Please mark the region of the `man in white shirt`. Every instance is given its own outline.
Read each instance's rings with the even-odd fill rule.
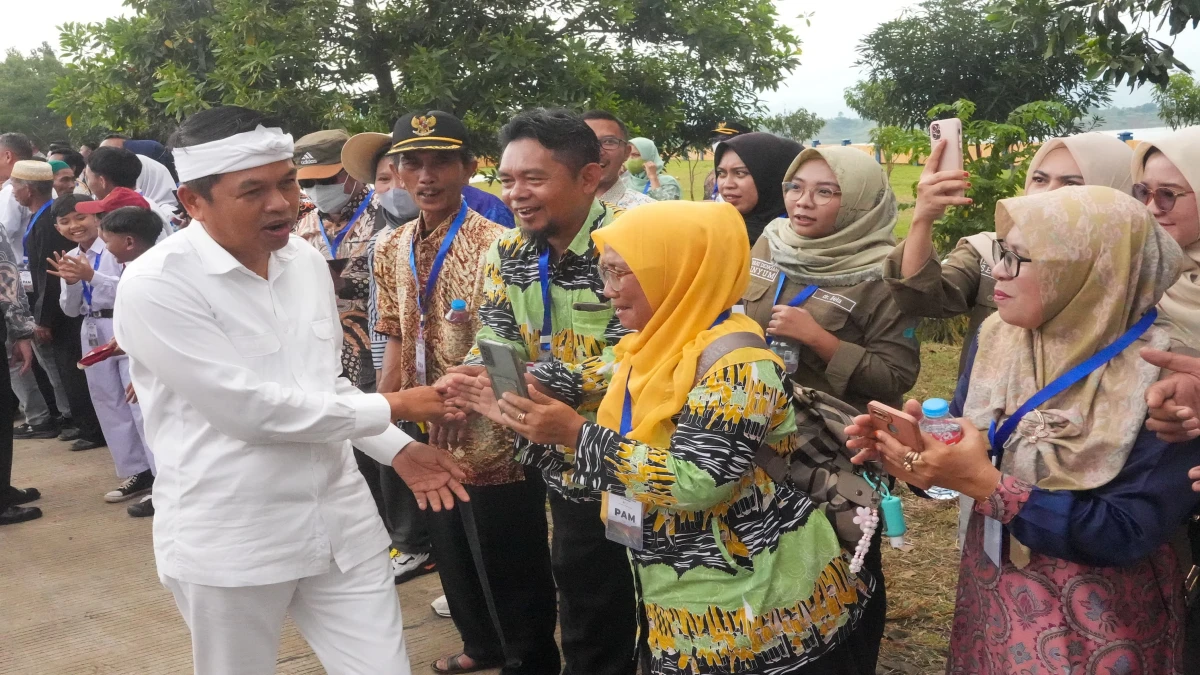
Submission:
[[[115,338],[130,358],[131,373],[156,461],[154,540],[159,576],[174,596],[192,635],[195,672],[201,675],[255,675],[273,673],[284,616],[291,616],[329,673],[409,675],[400,611],[388,557],[389,539],[351,453],[351,442],[379,462],[391,464],[414,492],[420,506],[440,510],[467,496],[458,480],[465,477],[445,453],[416,442],[390,423],[393,419],[442,420],[446,409],[431,387],[392,394],[363,394],[340,376],[341,331],[331,275],[321,254],[291,233],[301,197],[292,160],[293,142],[274,122],[253,111],[233,106],[205,110],[186,119],[171,142],[181,183],[178,195],[194,222],[131,263],[122,278],[115,307]]]

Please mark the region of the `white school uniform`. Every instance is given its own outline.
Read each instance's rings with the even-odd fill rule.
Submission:
[[[120,356],[108,359],[85,369],[90,395],[119,477],[125,478],[154,468],[153,458],[147,443],[140,406],[126,402],[126,388],[130,382],[128,357]],[[83,354],[109,342],[113,336],[113,312],[122,266],[106,249],[103,240],[97,238],[86,252],[87,259],[95,271],[92,282],[71,284],[61,279],[60,307],[68,317],[84,316],[80,337]],[[82,253],[77,246],[67,254],[74,257]],[[88,286],[91,292],[90,305],[85,290]]]
[[[390,405],[382,395],[362,393],[340,376],[342,334],[333,285],[324,256],[297,236],[271,255],[266,280],[249,270],[210,237],[202,223],[196,222],[160,243],[127,267],[117,298],[116,336],[128,355],[159,470],[155,485],[154,549],[160,577],[174,595],[191,632],[196,673],[272,673],[283,615],[290,612],[329,672],[409,674],[399,607],[389,571],[389,538],[351,452],[351,443],[381,463],[389,463],[412,439],[390,423]]]

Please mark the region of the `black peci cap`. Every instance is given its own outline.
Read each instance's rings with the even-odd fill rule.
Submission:
[[[394,126],[391,139],[393,144],[387,154],[392,155],[408,151],[431,150],[453,151],[465,149],[467,141],[467,128],[456,116],[446,112],[434,110],[426,113],[411,113],[399,119]]]

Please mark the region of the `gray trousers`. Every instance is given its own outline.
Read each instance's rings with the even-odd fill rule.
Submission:
[[[36,378],[32,369],[22,375],[19,368],[9,364],[9,370],[12,389],[20,404],[21,411],[27,423],[36,426],[46,424],[51,419],[48,406],[37,384]],[[57,408],[64,417],[70,417],[70,407],[64,392],[62,381],[57,368],[51,345],[42,345],[33,340],[34,353],[46,374],[54,391]],[[12,340],[7,340],[5,347],[11,353]]]

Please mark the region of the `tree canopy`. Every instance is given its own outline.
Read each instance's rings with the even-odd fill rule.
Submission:
[[[53,141],[68,139],[66,115],[47,108],[47,103],[57,78],[62,75],[64,70],[48,44],[44,44],[26,55],[10,49],[0,63],[0,131],[25,133],[43,150]]]
[[[667,153],[704,144],[711,128],[723,118],[759,118],[758,92],[775,88],[787,71],[799,64],[799,39],[780,22],[771,0],[563,0],[551,4],[533,0],[188,0],[125,0],[135,15],[98,24],[66,24],[61,35],[67,72],[54,94],[54,109],[71,115],[81,128],[110,128],[163,138],[186,114],[217,104],[243,104],[281,116],[296,134],[330,126],[382,130],[405,111],[438,108],[463,118],[484,154],[494,153],[496,131],[515,111],[536,106],[595,107],[615,111],[641,134],[655,138]]]
[[[793,111],[787,111],[764,118],[762,125],[763,130],[781,137],[790,139],[802,143],[815,137],[825,125],[825,120],[815,113],[810,112],[803,108],[799,108]]]
[[[1059,101],[1081,117],[1089,110],[1109,102],[1109,86],[1090,80],[1083,58],[1074,54],[1044,55],[1044,40],[1039,41],[1036,27],[1029,26],[1023,31],[1004,31],[989,21],[984,0],[926,0],[913,11],[880,25],[860,42],[858,66],[865,68],[868,77],[846,92],[847,104],[865,118],[905,128],[922,127],[927,121],[926,112],[940,103],[965,99],[975,103],[974,118],[1002,122],[1021,105],[1038,100]]]
[[[1200,88],[1190,75],[1178,73],[1171,76],[1168,85],[1164,87],[1156,87],[1153,96],[1159,107],[1159,116],[1174,129],[1200,123]]]

